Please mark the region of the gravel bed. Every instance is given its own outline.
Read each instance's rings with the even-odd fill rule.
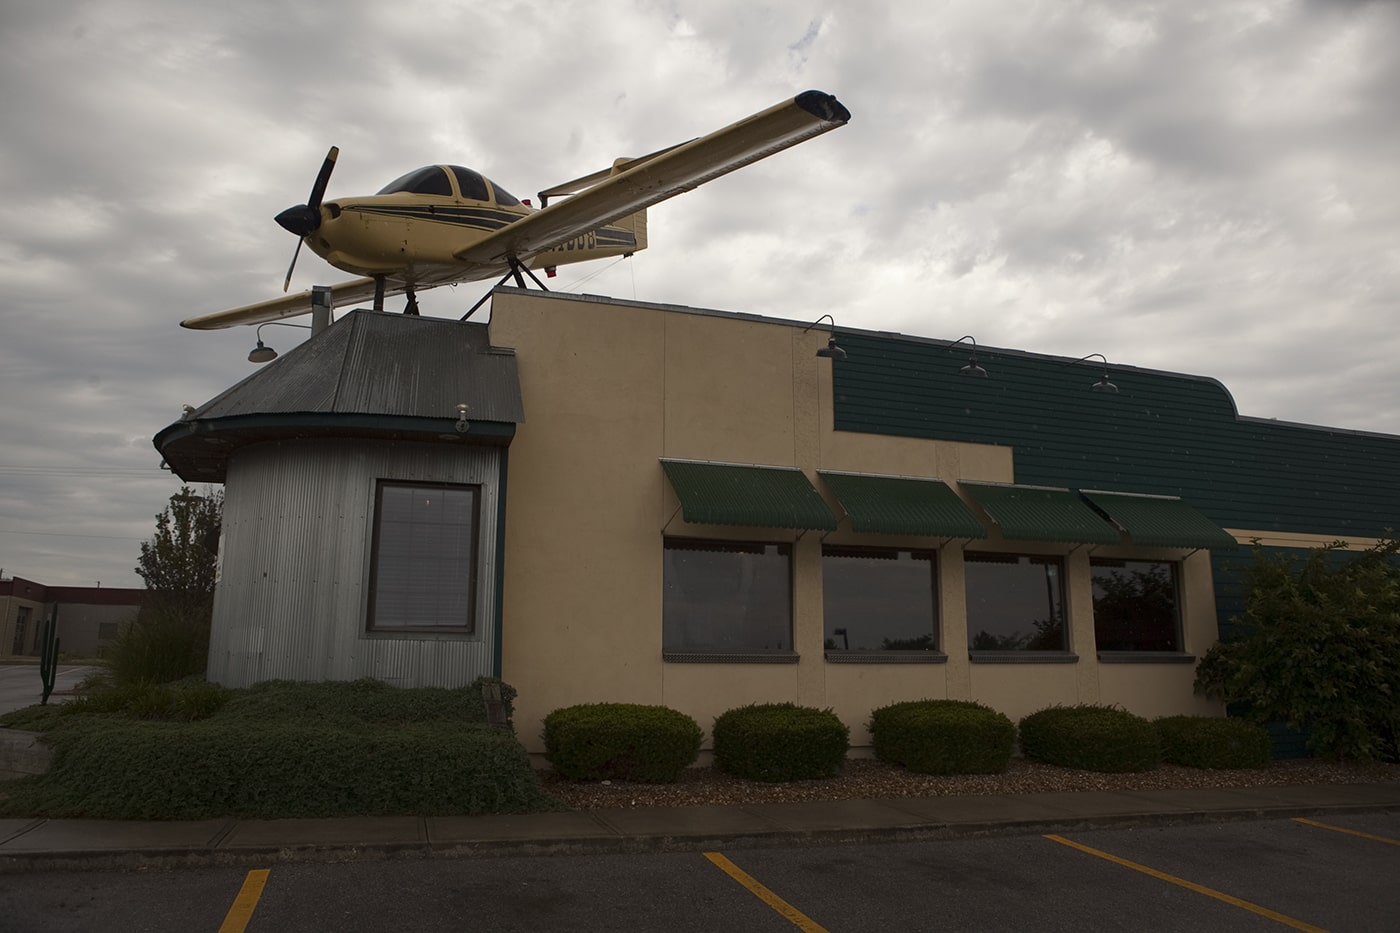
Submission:
[[[840,775],[831,779],[772,784],[744,780],[710,768],[690,768],[676,784],[658,785],[617,781],[597,783],[568,781],[549,771],[541,775],[545,791],[574,810],[829,800],[1016,794],[1069,791],[1271,786],[1400,782],[1400,763],[1367,766],[1312,760],[1277,761],[1259,770],[1206,770],[1167,765],[1145,773],[1111,774],[1070,769],[1013,758],[1007,772],[997,775],[934,776],[918,774],[872,759],[849,759]]]

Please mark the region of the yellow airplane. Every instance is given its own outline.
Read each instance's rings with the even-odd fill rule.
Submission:
[[[330,297],[336,307],[371,299],[380,311],[387,295],[407,294],[406,313],[417,314],[415,291],[441,285],[511,275],[524,288],[522,273],[540,267],[552,275],[556,265],[634,253],[647,245],[645,208],[847,123],[851,114],[833,95],[811,90],[700,138],[633,159],[619,159],[608,169],[539,192],[539,210],[474,171],[455,165],[427,166],[406,174],[372,196],[322,200],[339,151],[332,146],[313,185],[308,201],[277,214],[276,223],[300,238],[284,286],[285,292],[303,243],[332,266],[363,277],[333,286]],[[182,321],[182,326],[201,330],[257,324],[312,312],[312,291],[307,291]],[[548,198],[567,196],[551,206]]]

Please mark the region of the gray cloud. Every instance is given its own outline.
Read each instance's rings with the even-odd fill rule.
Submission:
[[[1134,2],[892,4],[635,2],[608,7],[574,1],[463,6],[423,3],[194,5],[165,0],[10,5],[1,34],[0,275],[0,568],[48,582],[135,585],[137,546],[178,481],[159,469],[152,434],[249,373],[250,329],[192,334],[179,319],[275,295],[295,243],[270,218],[304,198],[328,145],[343,147],[330,194],[372,191],[412,167],[441,160],[471,165],[521,195],[715,128],[811,86],[836,93],[855,113],[850,127],[722,179],[651,212],[651,248],[624,262],[561,269],[558,288],[811,320],[830,312],[840,324],[952,339],[970,331],[982,343],[1218,377],[1246,414],[1400,434],[1400,340],[1389,325],[1400,288],[1400,200],[1393,177],[1400,160],[1400,12],[1394,4],[1274,0],[1193,5]],[[424,313],[458,316],[486,289],[485,282],[423,294]],[[343,278],[313,256],[302,255],[294,288]],[[277,326],[262,336],[284,351],[306,333]]]

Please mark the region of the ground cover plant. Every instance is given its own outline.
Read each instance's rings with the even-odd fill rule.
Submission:
[[[550,713],[544,720],[543,736],[547,759],[558,773],[573,780],[595,781],[616,779],[646,783],[673,783],[697,758],[703,735],[699,726],[691,717],[665,706],[617,703],[592,703],[560,708]]]
[[[1150,771],[1160,766],[1162,760],[1159,734],[1152,723],[1121,708],[1083,704],[1074,706],[1052,706],[1026,716],[1019,724],[1021,748],[1027,758],[1065,767],[1104,772],[1131,772]]]
[[[1270,760],[1271,742],[1269,734],[1261,725],[1247,720],[1183,715],[1157,719],[1154,723],[1160,737],[1164,762],[1188,767],[1214,769],[1257,769],[1267,767]]]
[[[43,729],[54,754],[48,773],[8,784],[0,815],[140,819],[192,819],[222,816],[269,818],[407,814],[431,815],[548,810],[559,806],[544,793],[526,752],[509,730],[488,726],[481,698],[482,681],[457,690],[403,689],[367,681],[331,684],[269,683],[245,690],[225,690],[188,680],[155,688],[110,688],[39,718],[23,710],[0,718],[0,724]],[[503,698],[515,693],[502,684]]]
[[[1016,727],[1005,715],[979,703],[953,700],[922,700],[892,704],[873,711],[870,726],[873,748],[877,758],[926,774],[994,774],[1004,772],[1008,766],[1015,741]]]
[[[832,711],[799,706],[789,703],[750,705],[729,710],[715,719],[713,734],[714,763],[718,769],[750,780],[777,782],[827,778],[839,773],[849,749],[849,730]]]

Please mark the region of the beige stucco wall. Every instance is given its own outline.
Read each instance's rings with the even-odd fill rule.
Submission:
[[[509,449],[503,607],[502,675],[519,690],[515,722],[530,750],[541,751],[540,722],[551,709],[580,702],[662,703],[693,715],[707,732],[718,713],[750,702],[786,701],[831,708],[851,727],[853,746],[866,745],[869,711],[898,700],[946,697],[981,701],[1015,718],[1053,703],[1113,702],[1152,716],[1170,712],[1219,712],[1190,696],[1191,665],[1099,665],[1094,652],[1088,548],[981,540],[896,539],[851,533],[846,522],[833,534],[687,525],[659,463],[661,457],[800,467],[815,483],[817,469],[927,477],[1014,482],[1012,450],[1002,447],[832,431],[831,361],[814,356],[829,332],[780,321],[522,292],[500,292],[492,299],[491,343],[516,350],[526,417]],[[800,660],[794,664],[667,663],[662,660],[662,543],[667,535],[794,542],[793,635]],[[829,664],[822,653],[821,547],[823,541],[938,549],[940,641],[946,664]],[[962,554],[968,548],[1065,556],[1071,644],[1079,658],[1072,664],[974,664],[968,661]],[[1215,640],[1215,624],[1208,555],[1186,560],[1187,650],[1201,653]],[[1181,558],[1185,552],[1106,552],[1113,556]],[[818,483],[838,517],[840,504]]]

